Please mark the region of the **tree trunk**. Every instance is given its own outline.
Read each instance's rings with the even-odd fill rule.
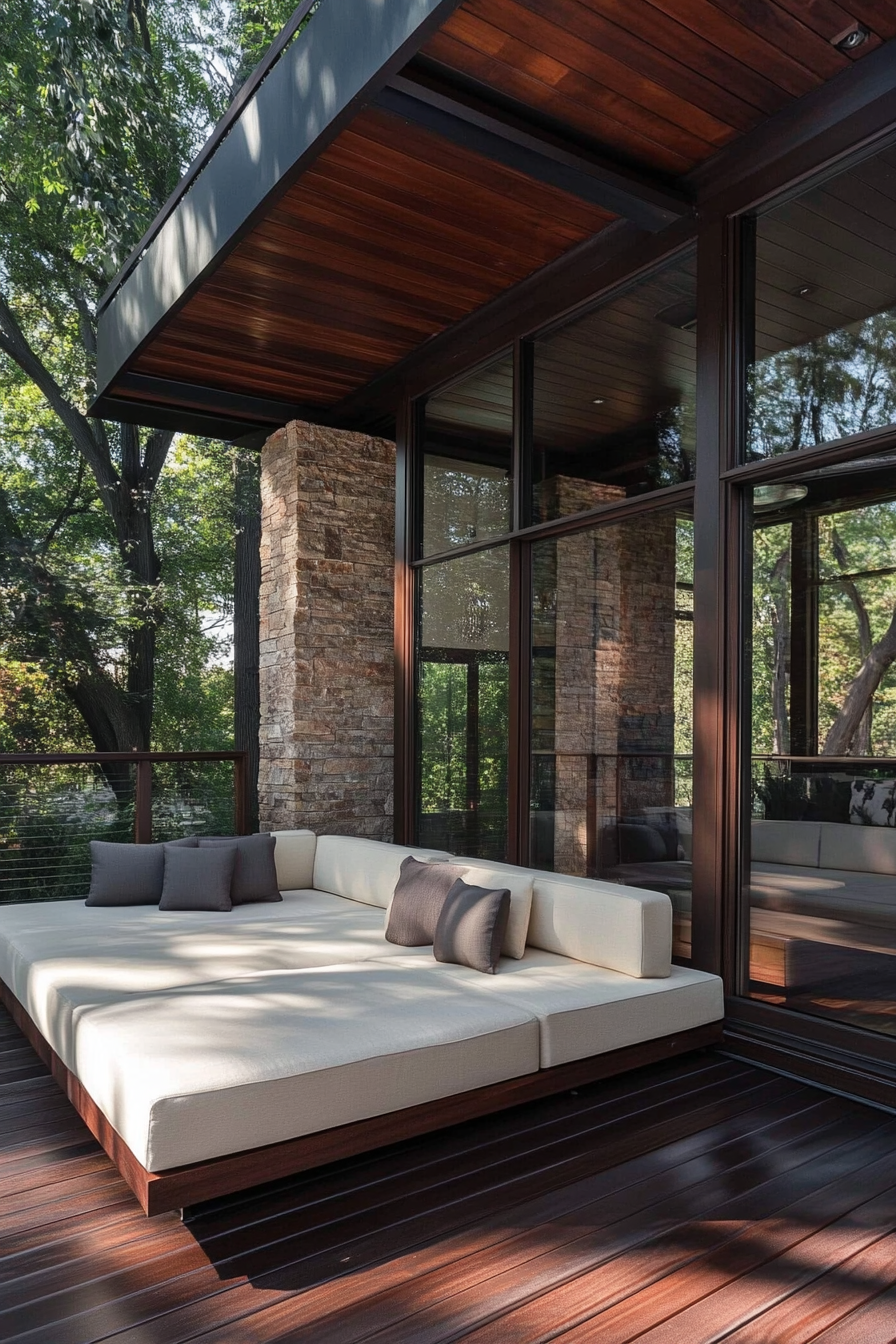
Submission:
[[[844,578],[840,582],[854,610],[858,626],[859,654],[863,663],[872,650],[872,636],[870,622],[866,606],[857,586],[852,580]],[[873,698],[868,704],[851,743],[851,754],[859,756],[871,756],[871,737],[873,714]],[[832,545],[834,556],[841,571],[849,571],[849,556],[836,528],[832,532]]]
[[[237,449],[234,468],[235,484],[234,520],[235,524],[234,618],[234,741],[236,749],[247,751],[247,821],[251,831],[257,831],[259,814],[258,793],[260,706],[259,693],[259,599],[261,576],[260,542],[261,536],[260,458],[257,453],[244,449]]]
[[[859,671],[847,690],[843,705],[825,740],[821,754],[835,756],[848,754],[859,727],[885,674],[896,658],[896,606],[887,631],[865,658]]]
[[[772,689],[773,735],[773,755],[786,755],[790,749],[790,729],[787,700],[787,691],[789,679],[790,643],[790,603],[789,580],[791,564],[789,545],[775,563],[771,577],[771,592],[774,605],[773,620],[774,659]]]

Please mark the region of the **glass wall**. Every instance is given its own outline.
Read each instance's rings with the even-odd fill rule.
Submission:
[[[670,509],[642,512],[632,518],[537,542],[532,549],[532,754],[530,856],[532,866],[669,892],[675,911],[676,954],[687,958],[690,948],[692,798],[691,789],[693,672],[693,524],[689,515]]]
[[[751,314],[753,355],[748,372],[747,461],[825,443],[892,424],[896,419],[896,199],[896,149],[889,148],[762,216],[756,221],[755,300]]]
[[[511,528],[513,412],[513,360],[508,355],[428,400],[425,409],[423,466],[422,551],[424,557],[508,533]]]
[[[544,522],[693,478],[695,466],[696,265],[694,255],[679,260],[534,345],[532,422],[533,458],[532,522]]]
[[[501,859],[506,858],[507,822],[509,591],[508,548],[504,546],[424,567],[418,573],[420,588],[417,659],[418,835],[419,843],[461,854]]]
[[[754,998],[894,1036],[896,1029],[896,454],[888,453],[749,490],[752,524],[751,605],[752,636],[751,809],[747,881],[750,993]]]

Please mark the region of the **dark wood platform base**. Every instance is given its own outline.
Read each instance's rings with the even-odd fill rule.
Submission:
[[[721,1021],[427,1103],[268,1146],[161,1172],[147,1171],[46,1040],[8,987],[0,980],[0,999],[90,1130],[107,1153],[149,1216],[185,1207],[433,1131],[692,1051],[722,1043],[723,1026]]]

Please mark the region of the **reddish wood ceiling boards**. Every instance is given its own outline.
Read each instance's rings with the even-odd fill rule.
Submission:
[[[678,176],[710,156],[723,144],[831,78],[896,33],[895,0],[847,0],[847,8],[831,0],[495,0],[466,0],[424,48],[422,54],[454,72],[473,78],[639,164]],[[834,50],[830,41],[857,19],[867,24],[873,36],[851,57]]]
[[[451,144],[386,113],[367,108],[237,248],[134,363],[135,372],[327,406],[386,369],[417,346],[605,226],[614,218],[606,211]]]

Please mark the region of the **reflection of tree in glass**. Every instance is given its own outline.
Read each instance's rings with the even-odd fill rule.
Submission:
[[[819,518],[817,667],[818,671],[818,748],[823,755],[887,756],[896,754],[896,675],[891,671],[896,658],[896,503],[884,502]],[[752,642],[753,694],[753,752],[786,755],[790,749],[790,670],[792,589],[790,524],[756,528],[753,541],[753,619]]]
[[[446,459],[427,458],[424,469],[424,515],[425,553],[432,554],[483,538],[501,534],[509,529],[510,483],[507,472],[497,468],[475,464],[451,463]]]
[[[762,458],[864,432],[896,420],[896,313],[883,313],[822,336],[809,343],[761,359],[750,368],[748,380],[748,457]]]
[[[652,483],[657,488],[694,479],[695,437],[695,400],[690,397],[656,415],[657,453],[656,461],[648,466]]]

